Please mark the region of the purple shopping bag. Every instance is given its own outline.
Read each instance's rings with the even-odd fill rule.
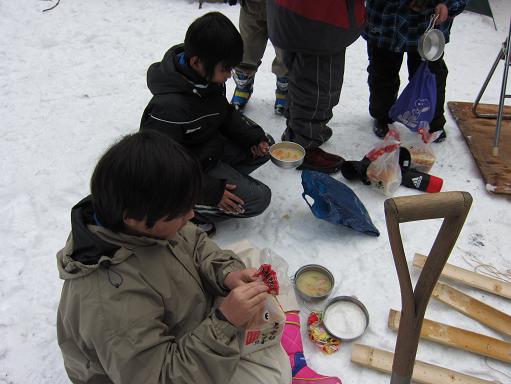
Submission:
[[[394,121],[398,121],[406,126],[411,130],[417,132],[419,127],[431,122],[435,114],[436,104],[436,84],[435,75],[430,72],[426,60],[421,65],[394,104],[391,108],[389,114],[390,118]]]

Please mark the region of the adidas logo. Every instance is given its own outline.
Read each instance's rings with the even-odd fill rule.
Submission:
[[[421,176],[417,176],[419,177],[412,178],[412,181],[415,187],[418,189],[421,184],[422,180],[423,177]]]

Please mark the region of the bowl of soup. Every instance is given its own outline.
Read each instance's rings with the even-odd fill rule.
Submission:
[[[287,141],[284,141],[279,143],[273,144],[270,148],[270,157],[272,162],[276,165],[282,168],[291,169],[295,168],[302,164],[305,156],[305,149],[300,145],[296,143]]]
[[[294,282],[295,289],[299,296],[308,301],[322,300],[329,296],[333,289],[335,281],[331,272],[326,268],[320,265],[314,264],[310,264],[302,267],[295,273]]]

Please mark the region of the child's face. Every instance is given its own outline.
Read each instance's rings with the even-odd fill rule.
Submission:
[[[138,234],[160,239],[171,240],[175,237],[178,231],[183,228],[190,219],[194,217],[194,213],[192,210],[179,217],[167,221],[165,218],[159,219],[151,228],[147,228],[145,219],[141,221],[130,218],[125,218],[124,221],[127,227],[132,231]]]
[[[220,84],[224,84],[230,77],[231,79],[231,73],[232,69],[228,68],[225,68],[221,63],[217,63],[215,67],[214,73],[212,78],[210,81],[214,83]]]

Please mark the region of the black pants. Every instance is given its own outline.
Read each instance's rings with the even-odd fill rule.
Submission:
[[[233,218],[246,218],[256,216],[264,212],[269,205],[271,200],[271,192],[270,188],[258,180],[248,175],[264,164],[270,159],[269,155],[263,157],[253,158],[250,152],[241,148],[233,142],[228,142],[224,147],[223,155],[219,162],[211,169],[207,171],[207,174],[218,179],[225,179],[228,184],[233,184],[237,186],[233,192],[245,202],[244,206],[245,212],[238,214],[233,214],[222,211],[219,207],[203,205],[199,204],[195,206],[194,211],[197,218],[203,221],[218,222]]]
[[[332,129],[326,125],[333,116],[332,109],[338,104],[343,82],[345,58],[345,49],[333,55],[313,55],[284,51],[284,63],[288,69],[288,77],[289,81],[287,98],[288,104],[287,127],[281,139],[295,142],[307,148],[318,147],[328,140],[332,134]]]
[[[368,81],[370,93],[369,102],[369,111],[371,116],[375,119],[389,123],[393,122],[389,119],[389,111],[397,98],[400,85],[399,73],[403,59],[404,52],[394,52],[379,48],[372,44],[368,43],[367,47],[368,51],[369,65],[367,69],[368,73]],[[448,70],[442,56],[439,60],[427,63],[429,68],[436,78],[437,98],[435,114],[430,126],[431,131],[435,131],[443,129],[446,121],[444,115],[445,91]],[[408,80],[412,78],[422,62],[420,55],[416,52],[407,52]]]

